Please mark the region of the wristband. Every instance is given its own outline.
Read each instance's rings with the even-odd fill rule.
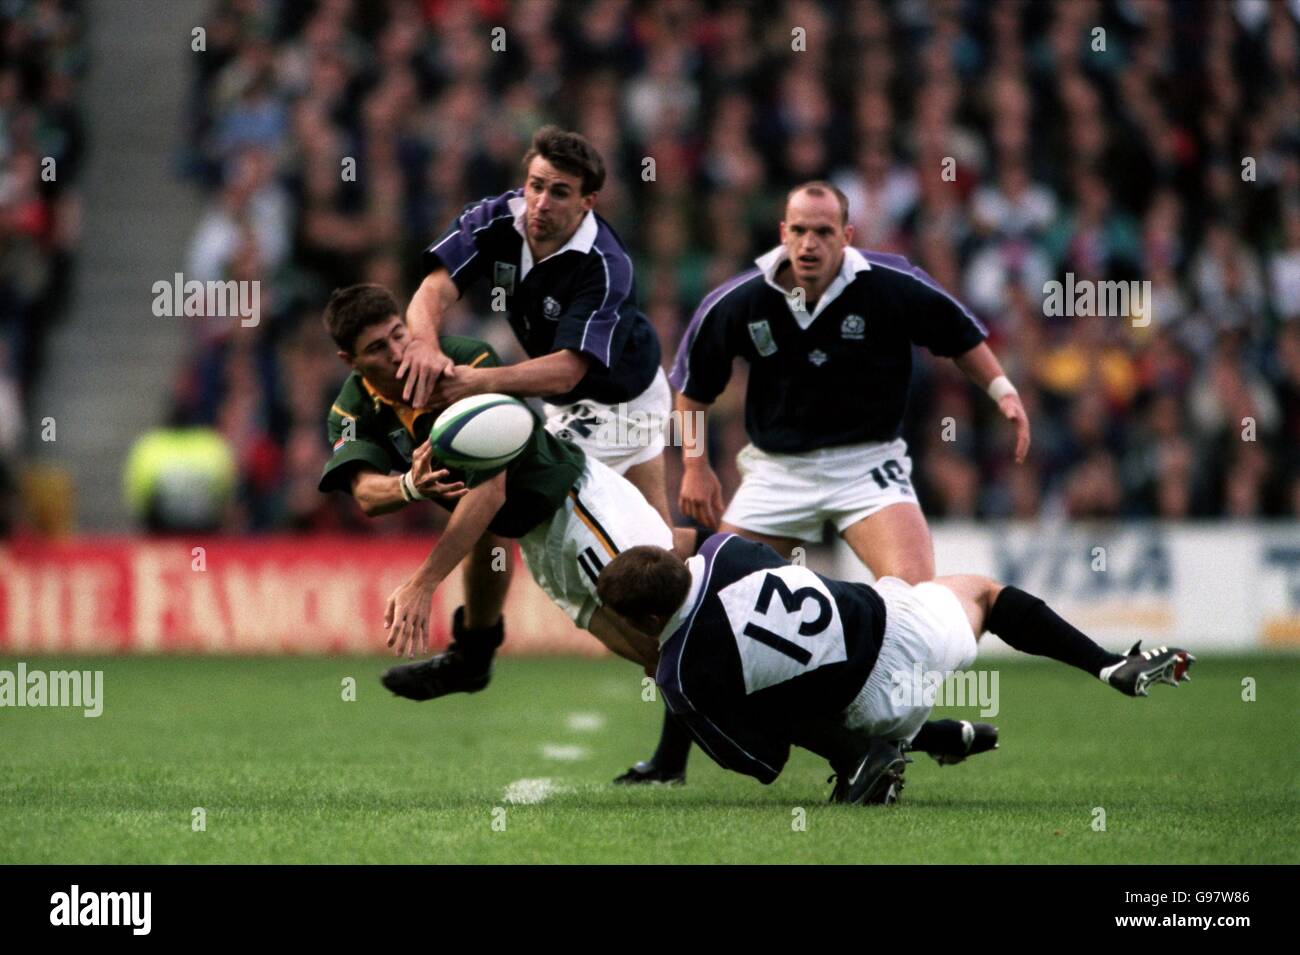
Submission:
[[[987,392],[994,402],[999,402],[1003,397],[1018,394],[1017,390],[1005,375],[1000,375],[991,382],[987,388]]]
[[[408,502],[412,502],[416,500],[424,500],[425,496],[416,487],[413,480],[412,473],[409,469],[401,477],[399,481],[403,498]]]

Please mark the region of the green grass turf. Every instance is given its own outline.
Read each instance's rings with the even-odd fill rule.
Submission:
[[[1156,687],[1146,700],[1129,700],[1072,670],[1039,661],[988,661],[1000,673],[1001,750],[943,769],[922,755],[908,770],[905,802],[894,808],[828,806],[825,765],[799,750],[772,787],[722,770],[695,750],[686,788],[623,788],[608,780],[651,749],[658,733],[661,705],[642,702],[639,670],[615,660],[503,659],[487,691],[420,704],[394,699],[376,681],[387,660],[346,658],[28,658],[29,669],[103,668],[105,709],[97,720],[66,709],[0,708],[0,863],[315,862],[518,863],[807,862],[1272,863],[1300,861],[1295,719],[1300,701],[1300,659],[1292,657],[1202,658],[1187,687]],[[561,790],[537,805],[508,805],[502,797],[507,783],[524,778],[550,778]],[[604,726],[583,731],[567,725],[571,713],[597,714]],[[543,752],[546,746],[583,747],[583,758],[563,762]],[[1242,678],[1257,680],[1257,702],[1242,702]],[[206,809],[206,832],[191,831],[192,808]],[[357,701],[342,701],[341,680],[357,679]],[[1106,832],[1093,831],[1094,807],[1105,808]],[[492,829],[495,807],[505,808],[505,831]],[[974,709],[936,711],[977,720]],[[806,830],[794,830],[799,807],[806,811]],[[16,659],[0,657],[0,669],[16,669]]]

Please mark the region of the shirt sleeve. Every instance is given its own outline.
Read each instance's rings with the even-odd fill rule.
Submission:
[[[738,352],[731,330],[734,320],[732,315],[733,305],[725,297],[733,287],[730,283],[706,295],[694,314],[679,345],[669,377],[672,387],[688,398],[707,404],[712,403],[725,389],[731,376],[733,359]]]
[[[381,446],[358,432],[356,419],[333,407],[328,418],[327,433],[333,453],[325,466],[317,488],[322,492],[338,490],[350,493],[350,484],[353,472],[359,467],[370,467],[382,474],[388,474],[392,468],[388,454]],[[350,419],[354,425],[350,428],[345,425]]]
[[[983,342],[988,336],[988,330],[967,307],[947,292],[930,276],[920,268],[913,266],[907,273],[912,279],[905,282],[903,304],[911,340],[937,356],[954,357],[963,354]]]
[[[631,261],[621,249],[608,252],[595,248],[584,264],[582,279],[577,283],[575,296],[559,317],[554,349],[571,349],[585,353],[605,367],[610,367],[618,357],[612,351],[616,327],[627,310],[632,307],[633,271]]]
[[[498,354],[491,345],[479,340],[460,336],[441,336],[439,341],[441,350],[457,365],[467,365],[475,367],[500,367],[502,363]]]
[[[507,193],[500,196],[485,199],[466,207],[447,230],[423,251],[422,265],[426,274],[440,267],[446,268],[461,294],[486,274],[488,255],[484,253],[483,243],[487,237],[489,227],[499,219],[514,218],[508,207],[508,200],[515,194]]]

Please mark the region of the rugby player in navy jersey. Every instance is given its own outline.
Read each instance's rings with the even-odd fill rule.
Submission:
[[[666,522],[670,521],[664,478],[664,434],[671,401],[657,335],[637,306],[632,261],[618,235],[593,209],[606,177],[600,154],[580,135],[547,125],[537,132],[523,161],[524,186],[468,205],[445,232],[424,250],[423,264],[427,274],[406,311],[411,340],[398,373],[405,382],[403,400],[417,407],[448,403],[477,393],[498,392],[545,399],[548,431],[572,442],[635,485]],[[457,365],[439,348],[438,337],[444,311],[471,287],[484,282],[503,303],[505,315],[529,359],[518,364],[488,369]]]
[[[1015,461],[1023,463],[1031,440],[1025,408],[986,342],[987,330],[969,310],[903,257],[854,249],[846,197],[831,184],[815,180],[791,190],[779,231],[782,243],[757,259],[754,266],[715,289],[700,303],[679,346],[670,377],[678,411],[699,421],[726,387],[736,356],[750,365],[744,416],[750,443],[737,457],[743,483],[724,512],[720,481],[699,448],[684,454],[679,506],[684,514],[706,527],[739,533],[788,555],[802,542],[819,541],[828,520],[875,577],[893,576],[914,584],[935,576],[931,536],[910,481],[912,465],[901,430],[911,373],[913,344],[953,360],[973,382],[988,393],[1016,429]],[[653,758],[635,764],[618,782],[683,781],[690,738],[668,718]],[[943,722],[933,732],[969,734],[969,728]],[[981,727],[983,737],[996,733],[993,727]],[[978,745],[993,746],[994,734]]]
[[[708,537],[697,555],[685,560],[660,547],[637,545],[608,562],[596,581],[602,607],[621,622],[643,664],[656,666],[656,680],[671,711],[719,765],[771,784],[781,772],[792,745],[802,745],[827,758],[837,777],[832,802],[887,803],[895,801],[901,788],[906,746],[914,741],[930,713],[934,698],[914,684],[918,673],[950,674],[974,663],[978,638],[986,629],[1020,652],[1045,656],[1079,668],[1129,696],[1144,696],[1157,681],[1177,686],[1196,659],[1184,649],[1163,647],[1143,653],[1137,643],[1126,656],[1108,652],[1051,610],[1040,598],[982,576],[956,574],[913,585],[886,575],[871,585],[834,580],[788,562],[769,547],[728,532]]]

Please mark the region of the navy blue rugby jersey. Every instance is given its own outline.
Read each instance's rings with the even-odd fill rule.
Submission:
[[[593,358],[586,375],[571,392],[545,397],[554,404],[567,404],[586,399],[607,404],[630,400],[644,392],[658,371],[661,355],[658,337],[637,304],[632,260],[611,226],[593,212],[588,212],[568,244],[535,264],[522,232],[525,201],[521,188],[468,205],[445,233],[426,248],[421,261],[426,272],[445,266],[462,294],[481,279],[504,290],[507,317],[524,351],[534,359],[566,348],[582,352]]]
[[[937,356],[958,357],[986,340],[987,330],[978,319],[923,271],[901,256],[846,248],[841,271],[811,311],[798,311],[774,278],[788,258],[782,246],[757,259],[756,266],[713,290],[699,305],[680,344],[669,379],[675,389],[694,400],[711,404],[727,386],[734,356],[750,363],[745,414],[748,436],[756,447],[772,453],[797,453],[835,446],[895,440],[901,430],[911,373],[913,345],[923,346]]]
[[[666,625],[656,680],[670,709],[682,719],[700,744],[719,765],[769,783],[776,779],[789,754],[789,725],[809,718],[837,718],[862,688],[877,660],[885,627],[885,604],[877,592],[866,584],[838,581],[786,562],[770,547],[733,534],[714,534],[687,563],[693,582],[683,606]]]

